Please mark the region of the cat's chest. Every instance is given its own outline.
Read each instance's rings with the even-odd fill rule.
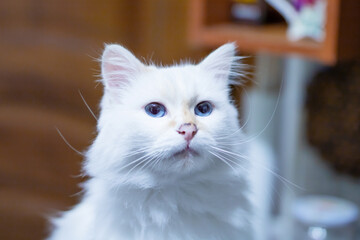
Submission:
[[[217,239],[232,239],[231,233],[237,234],[242,225],[246,223],[248,219],[247,207],[249,206],[246,196],[244,196],[244,187],[241,181],[232,180],[225,183],[207,182],[202,182],[174,187],[158,189],[135,189],[119,188],[116,192],[110,191],[97,191],[96,200],[92,200],[94,204],[95,224],[98,228],[103,228],[103,233],[110,233],[116,236],[126,236],[126,239],[142,239],[141,234],[148,236],[155,234],[153,239],[158,239],[159,233],[166,239],[176,239],[175,236],[183,236],[178,239],[185,239],[183,233],[187,231],[190,239],[210,239],[217,234],[230,234],[228,237]],[[206,233],[202,229],[206,226]],[[224,228],[229,230],[224,232]]]
[[[110,197],[111,201],[107,199],[104,204],[98,204],[98,206],[102,206],[107,209],[106,213],[112,213],[118,216],[127,216],[127,221],[141,224],[163,226],[170,224],[173,221],[180,222],[184,219],[189,218],[209,218],[209,216],[216,218],[223,218],[225,215],[229,215],[237,209],[247,206],[247,198],[244,194],[244,187],[240,181],[233,181],[226,184],[220,184],[212,182],[204,182],[174,187],[158,189],[139,189],[135,190],[123,189],[119,189],[113,197]]]

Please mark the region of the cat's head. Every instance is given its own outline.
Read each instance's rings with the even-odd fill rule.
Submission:
[[[88,160],[85,166],[88,173],[94,176],[105,176],[122,181],[140,181],[144,178],[169,175],[177,176],[191,174],[222,164],[218,151],[219,144],[229,143],[229,148],[238,135],[233,133],[238,131],[237,111],[231,103],[229,95],[229,86],[231,77],[236,74],[237,61],[235,44],[230,43],[222,46],[213,52],[197,65],[191,64],[185,64],[167,67],[159,67],[151,65],[145,65],[126,49],[118,45],[107,45],[101,59],[102,77],[104,88],[104,94],[101,104],[101,113],[99,118],[98,127],[99,134],[88,153]]]

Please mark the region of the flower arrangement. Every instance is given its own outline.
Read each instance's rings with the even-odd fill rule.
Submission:
[[[326,14],[326,0],[294,0],[290,1],[284,0],[267,0],[265,1],[278,11],[284,18],[288,24],[288,28],[287,35],[290,40],[295,41],[299,40],[306,37],[311,38],[317,41],[321,41],[325,38],[325,33],[324,29]]]

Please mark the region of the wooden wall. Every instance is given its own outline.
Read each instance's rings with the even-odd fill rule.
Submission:
[[[58,211],[67,209],[77,202],[78,197],[73,195],[79,191],[77,184],[85,179],[78,177],[80,172],[82,157],[67,146],[57,132],[56,127],[74,148],[84,151],[94,138],[96,122],[87,109],[79,94],[79,90],[91,108],[97,113],[97,105],[102,92],[102,86],[95,83],[99,68],[95,59],[100,56],[104,43],[121,43],[133,50],[136,55],[151,58],[156,62],[163,61],[166,65],[185,57],[198,59],[205,54],[188,47],[186,40],[186,13],[188,1],[164,0],[142,1],[124,0],[0,0],[0,239],[21,240],[41,239],[46,236],[47,228],[46,217]]]

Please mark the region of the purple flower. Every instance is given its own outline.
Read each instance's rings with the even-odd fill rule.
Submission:
[[[308,5],[312,5],[317,1],[315,0],[292,0],[293,2],[293,4],[296,10],[299,11],[300,11],[303,6]]]

